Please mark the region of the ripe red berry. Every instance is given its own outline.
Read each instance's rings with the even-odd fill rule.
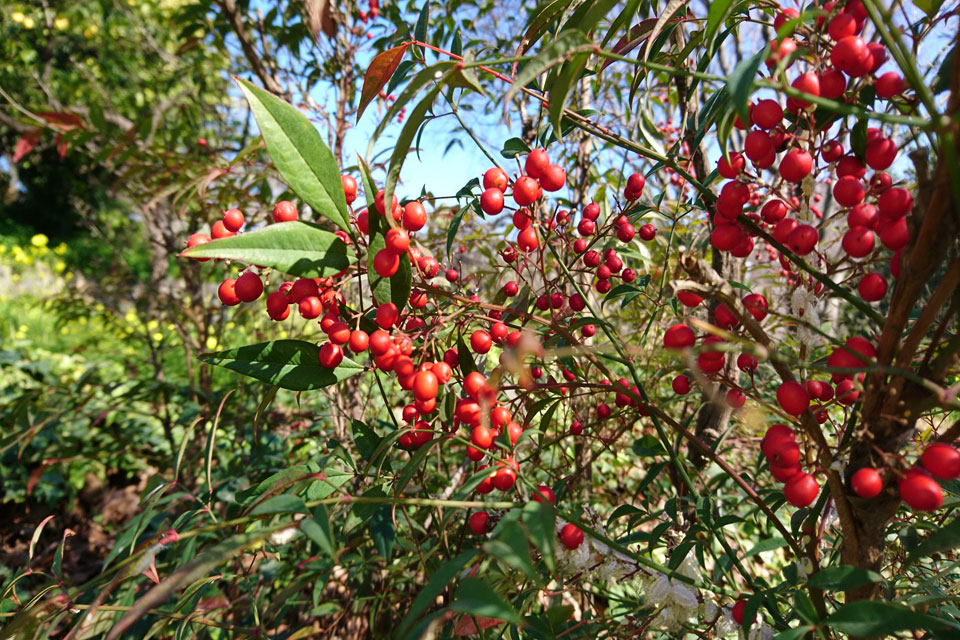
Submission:
[[[536,249],[539,244],[536,232],[532,226],[518,233],[517,242],[517,246],[524,252],[528,253]]]
[[[376,317],[376,324],[385,330],[388,329],[396,324],[399,317],[399,312],[397,306],[391,302],[389,303],[381,304],[377,309],[375,319]]]
[[[556,497],[553,489],[546,485],[541,484],[534,490],[532,500],[539,502],[548,502],[552,504],[556,504]]]
[[[487,189],[481,194],[480,201],[481,210],[488,215],[497,215],[504,209],[504,193],[498,188],[492,187]]]
[[[925,471],[917,466],[905,472],[898,482],[898,486],[901,497],[905,503],[913,509],[919,511],[932,511],[938,509],[943,504],[943,495],[941,486]]]
[[[810,473],[800,472],[787,481],[784,488],[784,494],[790,504],[799,508],[806,507],[813,503],[819,493],[820,488],[815,478]]]
[[[934,442],[927,447],[921,457],[921,463],[926,470],[937,479],[952,480],[960,477],[960,451],[946,443]]]
[[[584,534],[577,526],[572,523],[566,523],[559,533],[559,538],[564,547],[570,550],[578,548],[584,539]]]
[[[535,149],[527,156],[524,167],[525,173],[534,178],[540,178],[550,163],[548,153],[543,149]]]
[[[844,207],[851,207],[860,203],[865,197],[866,191],[862,181],[852,176],[846,176],[840,178],[835,184],[833,188],[833,193],[834,197],[839,204]]]
[[[493,483],[495,487],[501,491],[507,491],[515,485],[517,479],[517,475],[513,468],[506,467],[502,467],[493,475]]]
[[[792,251],[798,255],[803,256],[809,254],[816,246],[819,240],[819,234],[816,228],[810,225],[803,224],[797,227],[790,233],[784,244]]]
[[[410,232],[414,232],[419,230],[425,226],[427,217],[425,208],[419,201],[413,201],[406,204],[403,209],[402,220],[401,222],[404,229]]]
[[[223,224],[229,231],[236,232],[240,230],[244,223],[244,218],[243,214],[239,209],[231,208],[223,212]]]
[[[758,360],[756,356],[744,353],[739,355],[737,359],[737,365],[740,370],[748,372],[752,372],[755,371],[758,365]]]
[[[738,625],[742,625],[743,621],[743,617],[747,601],[742,599],[734,604],[732,608],[731,615],[733,619]]]
[[[752,123],[762,129],[767,130],[772,129],[782,121],[783,115],[783,110],[781,106],[777,101],[770,99],[759,100],[750,114]]]
[[[873,250],[875,242],[875,236],[873,231],[866,227],[853,227],[844,234],[841,243],[842,248],[850,257],[857,258],[861,258],[870,254]]]
[[[776,395],[779,406],[789,415],[797,416],[803,413],[809,406],[810,400],[802,384],[796,381],[787,381],[778,386]]]
[[[483,185],[484,189],[496,188],[504,192],[508,184],[508,176],[502,169],[495,167],[487,170],[483,176]]]
[[[222,282],[218,288],[218,296],[221,302],[225,306],[234,306],[240,303],[240,298],[236,295],[235,287],[237,280],[232,278],[230,278]]]
[[[727,158],[721,156],[717,164],[718,172],[724,177],[730,179],[735,179],[745,169],[746,165],[745,159],[740,153],[734,152],[729,152]]]
[[[414,396],[417,400],[425,401],[435,398],[439,389],[439,382],[437,377],[432,371],[427,370],[417,372],[412,389]]]
[[[902,77],[897,71],[890,71],[877,78],[876,85],[876,95],[881,98],[888,99],[900,95],[904,88],[904,82]]]
[[[665,331],[663,343],[665,348],[670,349],[682,349],[692,347],[696,341],[696,337],[694,331],[688,326],[684,324],[675,324]]]
[[[761,210],[761,216],[766,223],[775,223],[781,220],[786,216],[787,210],[786,204],[780,200],[771,200],[765,204]]]
[[[260,276],[251,271],[247,271],[240,276],[236,281],[235,288],[236,295],[242,302],[251,302],[257,299],[263,292],[264,286]]]
[[[773,149],[769,134],[761,130],[755,130],[746,135],[744,146],[744,153],[750,159],[755,161],[760,160],[767,156]]]
[[[329,342],[322,345],[319,351],[318,356],[320,365],[329,369],[334,369],[342,362],[344,357],[343,352],[340,346]]]
[[[689,378],[685,375],[677,375],[672,382],[672,387],[675,393],[682,396],[690,392],[691,388]]]
[[[388,248],[385,248],[378,251],[374,257],[373,264],[375,272],[382,278],[388,278],[397,273],[400,263],[400,259],[399,254]]]
[[[474,352],[480,354],[486,354],[490,349],[492,345],[492,340],[490,335],[486,331],[480,330],[475,330],[470,338],[471,347]]]
[[[865,301],[874,302],[881,300],[885,297],[888,287],[886,280],[880,275],[876,273],[868,273],[858,282],[858,293]]]
[[[800,182],[812,171],[812,157],[808,152],[798,149],[792,149],[783,158],[779,166],[780,175],[788,182]]]
[[[217,239],[229,237],[236,235],[236,233],[228,229],[222,220],[218,220],[211,226],[211,236],[213,239]]]
[[[560,165],[552,164],[546,167],[539,179],[543,189],[549,192],[554,192],[560,190],[566,183],[566,172]]]
[[[792,86],[796,90],[816,96],[820,96],[820,86],[818,74],[811,72],[807,72],[799,76],[793,81]],[[801,98],[793,98],[799,106],[804,108],[810,105],[811,103]]]
[[[369,335],[363,330],[358,329],[351,332],[349,340],[349,346],[351,351],[356,354],[364,351],[368,348],[369,342]]]
[[[854,491],[859,497],[868,499],[878,496],[882,490],[883,485],[881,476],[874,468],[864,467],[855,472],[851,479],[851,485]]]
[[[471,515],[468,521],[471,531],[476,535],[481,535],[487,533],[489,529],[489,514],[485,511],[477,511]]]
[[[898,150],[896,145],[892,140],[882,137],[878,137],[867,144],[865,155],[865,159],[868,166],[877,171],[883,171],[892,165],[897,156]]]
[[[292,202],[286,201],[281,201],[276,203],[273,210],[272,216],[275,223],[294,221],[298,219],[298,212],[296,207]]]
[[[627,189],[637,197],[641,194],[645,185],[645,177],[641,174],[635,173],[630,175],[627,181]]]

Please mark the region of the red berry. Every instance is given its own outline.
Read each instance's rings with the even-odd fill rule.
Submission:
[[[766,223],[775,223],[781,220],[786,216],[787,210],[786,204],[780,200],[771,200],[765,204],[761,210],[761,216]]]
[[[730,152],[727,158],[722,157],[717,161],[718,172],[724,177],[730,179],[734,179],[738,177],[739,173],[745,169],[746,164],[744,158],[740,153],[734,152]]]
[[[566,523],[559,533],[559,538],[564,547],[570,550],[578,548],[584,539],[584,534],[577,526],[572,523]]]
[[[548,502],[552,504],[556,504],[556,497],[554,491],[549,486],[541,484],[537,488],[533,493],[533,500],[539,502]]]
[[[356,354],[364,351],[368,348],[369,342],[369,335],[363,330],[358,329],[351,332],[349,340],[349,346],[351,351]]]
[[[793,149],[787,153],[781,161],[779,167],[780,175],[789,182],[800,182],[812,171],[812,157],[808,152],[797,149]]]
[[[927,447],[921,457],[921,463],[926,470],[937,479],[952,480],[960,477],[960,451],[946,443],[934,442]]]
[[[234,306],[240,303],[240,298],[236,295],[235,287],[237,280],[232,278],[230,278],[222,282],[218,288],[218,296],[221,302],[225,306]]]
[[[919,511],[932,511],[938,509],[943,504],[943,495],[941,486],[922,469],[915,467],[909,470],[899,479],[898,486],[901,497],[905,503],[913,509]]]
[[[534,178],[540,178],[550,163],[548,153],[543,149],[535,149],[527,156],[524,167],[525,173]]]
[[[378,251],[374,257],[373,264],[375,272],[382,278],[388,278],[397,273],[400,263],[400,259],[399,254],[388,248],[385,248]]]
[[[483,179],[483,185],[484,189],[496,188],[503,192],[508,184],[508,176],[502,169],[496,167],[488,169],[484,174]]]
[[[876,273],[868,273],[858,282],[858,293],[865,301],[874,302],[881,300],[885,297],[888,287],[886,280],[880,275]]]
[[[808,72],[797,77],[792,83],[792,87],[800,91],[816,96],[820,96],[820,87],[819,78],[816,73]],[[804,108],[810,105],[811,103],[801,98],[793,98],[799,106]]]
[[[487,189],[481,194],[480,201],[481,210],[488,215],[497,215],[504,209],[504,198],[503,191],[496,187],[492,187]]]
[[[656,234],[656,228],[651,224],[646,224],[641,226],[639,230],[639,236],[644,242],[648,242],[653,240]]]
[[[468,522],[471,530],[475,535],[481,535],[485,533],[489,530],[489,514],[485,511],[477,511],[471,515]]]
[[[211,236],[213,239],[217,239],[229,237],[236,235],[236,233],[228,229],[223,221],[224,220],[218,220],[211,226]]]
[[[480,330],[475,330],[471,336],[470,341],[471,347],[474,352],[480,354],[486,354],[490,349],[492,345],[492,340],[490,336],[486,331]]]
[[[358,186],[356,181],[351,175],[341,175],[341,182],[344,190],[345,198],[348,205],[353,203],[356,199]]]
[[[340,346],[329,342],[322,345],[319,351],[318,356],[320,365],[325,368],[332,369],[336,368],[342,361],[344,357],[343,352]]]
[[[779,406],[789,415],[797,416],[803,413],[809,406],[810,400],[802,384],[796,381],[788,381],[782,383],[777,390],[776,395]]]
[[[235,289],[236,294],[239,299],[244,302],[251,302],[259,298],[263,291],[264,287],[261,278],[255,272],[247,271],[236,280]]]
[[[808,473],[801,472],[793,476],[785,485],[784,490],[785,497],[790,504],[799,508],[806,507],[813,503],[819,493],[820,487],[814,477]]]
[[[281,201],[276,203],[273,210],[272,216],[275,223],[294,221],[298,219],[298,212],[296,207],[292,202],[286,201]]]
[[[418,201],[413,201],[406,204],[403,209],[402,220],[401,222],[404,229],[410,232],[414,232],[419,230],[425,226],[427,217],[425,207]]]
[[[833,193],[834,197],[839,204],[844,207],[851,207],[862,202],[866,193],[863,183],[858,179],[852,176],[846,176],[839,179],[835,184],[833,188]]]
[[[627,189],[635,195],[637,198],[643,190],[645,183],[645,177],[641,174],[635,173],[630,175],[627,182]]]
[[[888,99],[900,95],[904,88],[904,82],[902,77],[897,71],[890,71],[877,78],[876,85],[876,95],[881,98]]]
[[[696,343],[696,337],[694,331],[688,326],[684,324],[676,324],[667,329],[664,335],[664,347],[668,349],[682,349],[691,347]]]
[[[792,251],[798,255],[803,256],[809,254],[816,246],[819,240],[819,234],[816,228],[810,225],[800,225],[790,233],[784,244]]]
[[[736,602],[732,608],[731,615],[733,619],[738,625],[742,625],[744,612],[747,602],[741,599]]]
[[[538,247],[538,240],[536,232],[533,227],[526,228],[518,234],[517,241],[517,246],[523,251],[528,253],[534,250]]]
[[[864,467],[855,472],[851,479],[851,485],[854,491],[859,497],[868,499],[878,496],[882,490],[883,485],[881,476],[874,468]]]
[[[875,236],[873,231],[866,227],[853,227],[844,234],[841,243],[842,248],[850,257],[857,258],[861,258],[870,254],[873,250],[875,242]]]
[[[540,177],[540,183],[543,189],[549,192],[554,192],[560,190],[566,183],[566,173],[563,168],[555,164],[551,164],[546,167],[543,173]]]
[[[377,309],[375,319],[376,317],[376,324],[383,329],[388,329],[396,324],[399,317],[399,312],[397,306],[391,302],[380,305]]]
[[[244,217],[241,211],[235,208],[227,209],[223,214],[223,224],[229,231],[236,232],[240,230],[244,223]]]

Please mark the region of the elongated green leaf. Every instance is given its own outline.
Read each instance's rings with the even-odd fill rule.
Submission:
[[[441,440],[434,438],[416,450],[402,470],[398,473],[396,481],[394,483],[393,490],[396,495],[402,495],[403,491],[413,476],[420,468],[432,447],[438,444]]]
[[[733,0],[714,0],[711,4],[708,12],[706,32],[702,42],[709,47],[714,36],[726,17]]]
[[[740,62],[735,68],[727,80],[726,86],[735,107],[741,118],[742,122],[749,123],[748,100],[754,84],[760,64],[767,54],[767,49],[762,49],[754,55]]]
[[[270,93],[240,78],[235,79],[248,101],[267,146],[268,153],[280,173],[293,190],[318,214],[332,221],[345,231],[350,232],[349,217],[338,165],[331,152],[314,126],[298,109]]]
[[[364,371],[363,366],[346,357],[336,369],[331,370],[321,366],[318,359],[319,348],[311,343],[294,340],[279,340],[239,347],[219,352],[200,355],[200,359],[205,362],[230,369],[241,374],[290,390],[300,391],[317,389],[329,386]]]
[[[562,138],[563,133],[561,127],[562,116],[571,92],[576,88],[579,79],[586,66],[589,54],[585,53],[579,53],[563,66],[552,86],[549,95],[549,115],[550,121],[554,128],[554,135],[559,142]]]
[[[505,96],[505,101],[509,102],[520,90],[543,73],[555,66],[574,57],[578,53],[591,51],[593,46],[583,32],[575,30],[561,32],[556,39],[544,47],[532,60],[528,61],[518,73],[516,78]]]
[[[539,551],[544,562],[551,573],[555,572],[555,563],[554,542],[556,537],[555,532],[555,513],[552,505],[532,500],[524,506],[520,519],[526,528],[531,543]]]
[[[448,258],[450,258],[452,247],[463,218],[471,209],[475,210],[479,210],[478,200],[474,199],[466,207],[460,207],[456,214],[452,218],[447,232],[446,245],[446,250]]]
[[[427,31],[429,23],[429,0],[424,0],[414,31],[414,36],[418,41],[425,42],[427,37]]]
[[[441,566],[432,573],[430,579],[417,595],[404,618],[398,628],[398,634],[394,637],[402,637],[404,633],[435,600],[437,596],[441,594],[449,582],[454,579],[477,554],[479,550],[471,549],[460,554]]]
[[[913,550],[907,560],[907,564],[912,563],[921,558],[932,554],[960,547],[960,519],[954,519],[954,520],[938,529],[921,543],[917,548]]]
[[[390,557],[396,536],[396,534],[391,507],[382,504],[375,512],[369,523],[371,537],[378,552],[388,561]]]
[[[380,53],[372,60],[365,73],[356,120],[358,121],[369,104],[384,87],[396,71],[402,60],[409,43],[405,43],[399,46]]]
[[[274,269],[296,276],[310,278],[331,276],[340,273],[354,261],[354,257],[344,242],[334,234],[310,223],[294,221],[274,224],[238,235],[219,239],[187,249],[180,255],[190,258],[206,258],[229,259]]]
[[[479,616],[495,618],[516,624],[521,624],[521,618],[514,608],[481,579],[471,577],[462,581],[457,591],[455,601],[449,606],[452,610]]]
[[[944,627],[943,623],[931,616],[918,613],[903,605],[887,602],[863,600],[847,604],[825,619],[828,626],[853,636],[867,637],[884,636],[898,631],[921,628],[936,630]]]
[[[281,494],[269,498],[255,507],[249,515],[260,515],[278,513],[306,513],[306,507],[303,501],[300,497],[289,494]]]
[[[414,139],[434,101],[444,84],[444,82],[452,74],[448,72],[437,84],[417,105],[410,113],[395,143],[388,167],[384,190],[384,202],[391,202],[401,169]]]
[[[496,539],[488,540],[482,547],[487,554],[499,559],[510,567],[519,571],[532,580],[539,582],[539,577],[531,561],[527,540],[520,526],[513,522],[509,522],[504,525],[502,530]]]
[[[686,5],[688,0],[670,0],[665,8],[660,14],[656,23],[650,35],[647,46],[644,52],[644,63],[648,60],[651,52],[651,48],[666,24],[677,11],[682,7]]]
[[[369,234],[367,275],[373,295],[374,301],[378,304],[392,302],[397,306],[398,310],[403,308],[408,301],[411,288],[412,268],[407,254],[400,256],[397,272],[389,278],[383,278],[376,271],[374,267],[374,260],[377,253],[386,247],[385,234],[389,228],[386,218],[380,215],[371,202],[368,208],[368,220]],[[368,180],[364,178],[365,185]]]
[[[536,43],[545,31],[547,26],[554,20],[560,16],[570,5],[570,0],[553,0],[540,5],[536,14],[529,22],[527,29],[521,41],[521,45],[517,53],[521,54],[529,49],[532,45]]]
[[[773,640],[798,640],[803,637],[813,629],[813,627],[804,625],[785,631],[775,636]]]
[[[882,576],[878,573],[857,567],[845,565],[825,568],[809,578],[807,582],[808,586],[815,588],[827,590],[842,591],[854,588],[872,582],[878,582],[882,580]]]
[[[573,13],[564,25],[561,31],[575,29],[588,34],[608,12],[618,4],[621,0],[591,0],[581,4]]]
[[[319,505],[314,511],[316,517],[303,520],[300,524],[301,531],[319,546],[321,550],[332,558],[336,558],[336,547],[328,515],[326,509],[323,505]]]

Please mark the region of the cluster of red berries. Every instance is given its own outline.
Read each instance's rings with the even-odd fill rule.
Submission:
[[[784,493],[788,502],[797,507],[806,507],[813,503],[819,493],[820,487],[813,475],[803,471],[801,463],[801,453],[794,430],[783,424],[774,424],[769,427],[761,443],[761,451],[769,463],[771,473],[776,480],[785,483]]]
[[[904,502],[913,509],[921,511],[930,511],[938,509],[943,503],[943,495],[942,488],[936,480],[954,480],[960,477],[960,451],[947,443],[935,442],[927,446],[920,458],[920,466],[911,467],[899,475],[897,484],[899,493]],[[877,496],[883,491],[883,479],[880,470],[870,467],[864,467],[856,471],[850,479],[851,487],[856,494],[862,498],[869,499]]]

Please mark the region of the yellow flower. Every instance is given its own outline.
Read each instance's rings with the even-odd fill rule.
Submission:
[[[156,332],[152,334],[152,338],[154,342],[160,342],[163,340],[164,336],[161,332]]]
[[[56,255],[61,256],[66,254],[68,250],[68,246],[62,242],[56,246],[53,250]]]
[[[69,25],[69,20],[65,17],[62,16],[55,19],[53,23],[54,28],[61,31],[66,29]]]
[[[148,331],[152,331],[156,330],[159,326],[159,322],[155,320],[151,320],[147,323],[146,327]]]
[[[136,313],[132,309],[125,314],[123,320],[128,324],[134,324],[137,319]]]
[[[83,32],[84,38],[91,39],[97,35],[99,28],[97,24],[91,24],[86,27]]]
[[[33,18],[28,16],[23,19],[22,24],[24,28],[29,30],[34,28],[35,22]]]
[[[66,268],[66,263],[62,260],[57,260],[54,265],[54,269],[57,274],[63,273]]]
[[[68,327],[64,326],[62,328],[61,326],[60,333],[63,335],[67,335],[69,331]]]
[[[209,350],[213,350],[217,348],[218,342],[215,336],[209,336],[205,342],[205,347]]]
[[[27,333],[29,328],[25,325],[20,325],[18,328],[18,333],[23,333],[23,334]]]
[[[46,235],[39,233],[32,236],[30,242],[35,247],[46,247],[49,241]]]
[[[11,14],[11,20],[15,23],[21,23],[24,21],[25,17],[23,13],[19,11],[16,11]]]

